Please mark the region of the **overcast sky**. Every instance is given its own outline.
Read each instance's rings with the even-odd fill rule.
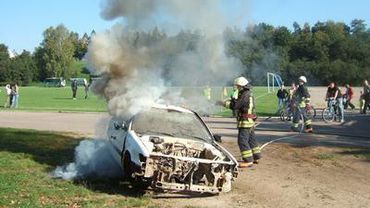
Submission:
[[[42,33],[46,28],[60,24],[64,24],[69,30],[77,32],[82,35],[85,32],[89,34],[93,29],[98,32],[108,29],[117,21],[109,21],[103,20],[100,16],[101,0],[0,0],[0,43],[5,43],[9,48],[20,52],[24,49],[31,51],[41,43],[42,39]],[[226,0],[223,6],[226,13],[231,17],[235,14],[235,10],[243,11],[242,21],[238,20],[238,27],[245,27],[249,23],[257,23],[264,22],[277,26],[286,26],[291,29],[294,21],[296,21],[300,24],[307,22],[312,25],[318,21],[324,21],[331,20],[344,22],[348,24],[355,18],[365,20],[367,24],[370,24],[370,1],[366,0],[258,0],[246,0],[247,6],[241,7],[234,3],[238,0]]]

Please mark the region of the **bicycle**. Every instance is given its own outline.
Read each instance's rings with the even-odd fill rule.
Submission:
[[[307,117],[308,117],[313,120],[314,118],[315,120],[316,114],[316,110],[313,105],[309,104],[307,105],[306,106],[306,111]]]
[[[290,121],[293,116],[293,114],[292,107],[296,104],[292,103],[290,103],[286,105],[280,110],[280,119],[283,121]],[[307,105],[306,105],[305,109],[307,117],[312,120],[316,117],[316,110],[313,105],[309,104]]]
[[[291,104],[287,104],[283,106],[284,107],[280,109],[279,114],[281,121],[290,121],[293,115],[292,108],[291,109]]]
[[[294,101],[292,101],[283,107],[280,112],[280,119],[285,122],[292,121],[294,114],[295,110],[297,110],[299,115],[298,127],[296,127],[296,130],[301,133],[302,132],[303,132],[305,127],[304,122],[304,118],[303,114],[298,106],[298,103]]]
[[[322,113],[322,117],[325,122],[332,122],[339,116],[338,113],[339,106],[337,100],[336,100],[333,98],[329,98],[328,103],[328,107],[325,108]]]

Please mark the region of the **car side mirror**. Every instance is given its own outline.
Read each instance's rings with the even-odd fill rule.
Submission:
[[[122,125],[122,129],[125,131],[129,130],[128,129],[128,124],[125,122],[123,122]]]
[[[124,121],[122,124],[119,122],[116,121],[113,123],[115,130],[119,130],[122,129],[126,131],[128,130],[128,126]]]
[[[115,130],[117,130],[121,129],[122,126],[116,121],[113,123]]]
[[[219,143],[222,143],[222,140],[220,135],[214,135],[214,140]]]

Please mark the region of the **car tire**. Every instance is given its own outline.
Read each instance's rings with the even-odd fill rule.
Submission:
[[[132,162],[130,153],[126,152],[122,158],[122,165],[124,173],[124,176],[125,180],[129,181],[133,187],[140,189],[147,189],[151,184],[151,180],[147,179],[143,179],[145,178],[139,176],[135,176],[135,164]]]

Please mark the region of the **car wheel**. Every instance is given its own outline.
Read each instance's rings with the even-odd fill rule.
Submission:
[[[143,178],[143,177],[135,175],[135,167],[136,165],[132,162],[130,153],[126,152],[124,155],[124,157],[122,159],[122,165],[125,179],[130,182],[133,187],[141,189],[145,189],[149,187],[151,184],[151,180]]]

